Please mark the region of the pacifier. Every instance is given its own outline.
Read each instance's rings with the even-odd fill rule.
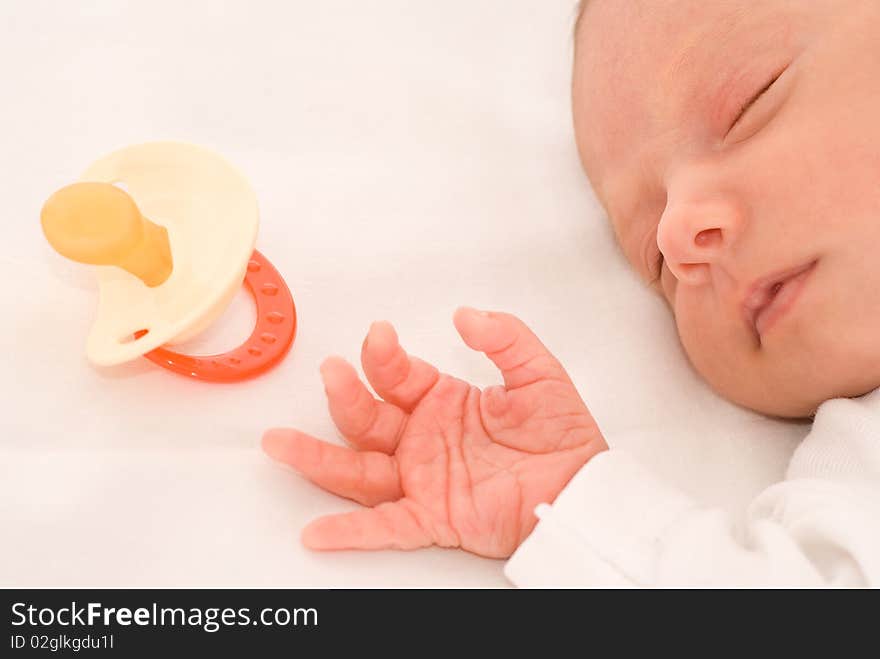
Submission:
[[[159,142],[125,147],[91,164],[79,181],[50,195],[41,212],[42,231],[54,249],[71,260],[95,266],[99,291],[97,315],[87,340],[86,353],[91,362],[104,366],[124,363],[143,356],[164,368],[195,379],[219,382],[235,382],[261,374],[279,362],[290,349],[296,332],[296,313],[292,295],[280,274],[262,254],[254,249],[258,225],[257,197],[246,179],[222,157],[202,147],[181,143]],[[221,315],[244,282],[256,301],[257,319],[253,332],[241,346],[222,354],[199,356],[179,354],[166,347],[193,339]]]

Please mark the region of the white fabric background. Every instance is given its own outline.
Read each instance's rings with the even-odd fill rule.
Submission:
[[[808,428],[766,419],[719,400],[691,371],[677,343],[668,312],[626,269],[578,165],[569,118],[572,0],[398,0],[145,2],[0,0],[0,220],[6,236],[0,256],[0,585],[502,586],[502,563],[454,551],[313,554],[298,545],[299,528],[316,515],[350,509],[354,504],[326,494],[261,455],[258,437],[267,426],[293,425],[324,438],[337,438],[326,410],[317,365],[329,353],[355,360],[370,321],[391,319],[408,350],[480,385],[499,380],[487,360],[463,347],[450,321],[460,303],[515,312],[528,322],[567,366],[612,446],[626,446],[665,478],[704,502],[741,514],[750,497],[781,475],[795,442]],[[84,345],[97,297],[90,272],[51,253],[39,230],[39,209],[50,192],[74,180],[93,159],[128,143],[172,138],[202,144],[223,153],[250,178],[260,198],[262,223],[257,245],[285,275],[299,308],[300,329],[293,351],[277,369],[254,381],[233,387],[203,384],[169,374],[143,360],[113,369],[96,369],[85,360]],[[218,325],[189,347],[194,351],[224,350],[248,335],[253,305],[242,292]]]

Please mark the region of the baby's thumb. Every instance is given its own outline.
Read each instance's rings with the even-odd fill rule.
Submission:
[[[531,330],[518,318],[507,313],[482,311],[462,306],[455,312],[453,321],[464,342],[472,349],[485,353],[501,371],[507,388],[512,389],[546,379],[570,381],[561,365]]]

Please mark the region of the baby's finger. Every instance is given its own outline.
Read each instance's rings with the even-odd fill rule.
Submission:
[[[330,413],[335,423],[345,438],[359,449],[380,451],[391,454],[395,452],[401,431],[406,421],[406,415],[400,408],[383,401],[376,400],[361,381],[355,369],[346,361],[337,357],[330,357],[320,366],[327,396]]]
[[[434,541],[417,521],[403,501],[391,503],[386,503],[370,509],[364,509],[348,513],[327,516],[317,519],[306,526],[302,533],[302,541],[305,546],[317,550],[332,550],[359,549],[363,550],[396,549],[408,550],[431,546]]]
[[[271,429],[264,434],[262,442],[263,448],[270,457],[293,467],[314,483],[331,492],[369,506],[399,499],[402,495],[399,475],[396,462],[386,454],[372,451],[357,451],[328,443],[292,429]]]
[[[364,342],[361,355],[363,368],[368,380],[378,395],[386,401],[401,408],[410,413],[418,403],[437,381],[439,374],[435,367],[422,360],[408,355],[399,344],[397,335],[391,323],[382,321],[373,323]]]
[[[466,344],[471,348],[485,353],[501,371],[507,388],[513,389],[547,379],[570,383],[570,379],[562,366],[527,326],[515,316],[505,313],[480,311],[462,306],[454,314],[454,324]]]

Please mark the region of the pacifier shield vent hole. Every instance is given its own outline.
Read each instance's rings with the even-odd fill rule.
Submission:
[[[230,303],[222,315],[200,334],[192,339],[180,344],[175,344],[173,348],[175,352],[196,356],[221,354],[240,346],[250,337],[256,323],[256,307],[253,297],[246,287],[242,286]]]

